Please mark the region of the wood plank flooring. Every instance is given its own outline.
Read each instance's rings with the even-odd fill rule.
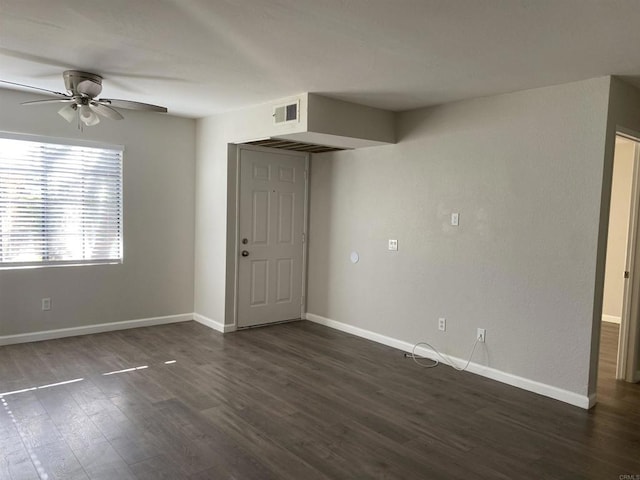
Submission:
[[[640,384],[630,384],[626,382],[615,380],[615,375],[617,359],[619,329],[619,325],[609,322],[602,322],[601,327],[601,333],[598,377],[598,390],[597,390],[599,402],[604,405],[614,406],[621,411],[628,410],[637,412],[640,401],[638,397],[638,392],[640,388]]]
[[[303,480],[342,479],[618,479],[622,475],[640,475],[640,392],[637,385],[610,385],[601,377],[602,403],[590,412],[448,367],[424,369],[405,359],[399,351],[311,323],[302,321],[222,335],[193,322],[11,346],[0,347],[0,479],[192,479],[282,479]]]

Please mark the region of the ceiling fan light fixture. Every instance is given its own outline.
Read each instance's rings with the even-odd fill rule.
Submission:
[[[66,105],[58,111],[58,114],[63,117],[66,121],[70,123],[76,118],[77,113],[77,105],[75,104],[69,104],[67,105]]]
[[[79,116],[81,121],[87,126],[93,126],[99,124],[100,120],[97,114],[93,111],[89,105],[81,105],[79,108]]]
[[[57,113],[70,123],[76,122],[79,130],[83,130],[83,126],[93,126],[100,123],[100,115],[113,120],[123,120],[123,115],[113,107],[127,109],[166,113],[166,107],[134,101],[103,98],[96,98],[102,91],[102,77],[96,74],[75,70],[68,70],[62,73],[67,93],[62,93],[47,89],[9,81],[0,80],[0,84],[5,83],[16,86],[29,88],[46,92],[55,97],[51,99],[22,102],[23,105],[31,105],[55,103],[67,103]]]

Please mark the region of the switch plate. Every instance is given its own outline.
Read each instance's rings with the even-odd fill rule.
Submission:
[[[438,329],[441,331],[446,331],[446,319],[444,318],[439,318],[438,321]]]
[[[451,225],[454,226],[458,226],[459,224],[459,213],[456,212],[451,214]]]
[[[41,302],[42,304],[42,310],[45,311],[49,311],[51,308],[51,299],[49,298],[43,298]]]
[[[393,251],[397,251],[398,249],[398,240],[396,239],[389,239],[388,242],[388,250]]]

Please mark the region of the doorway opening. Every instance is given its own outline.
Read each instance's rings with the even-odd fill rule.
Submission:
[[[628,382],[637,382],[637,351],[638,323],[634,318],[638,312],[638,286],[640,279],[637,272],[640,262],[633,261],[640,252],[637,247],[638,239],[638,221],[640,198],[640,183],[637,179],[640,175],[640,145],[636,139],[618,133],[616,137],[612,182],[603,298],[598,377],[598,398],[611,396],[619,379]]]

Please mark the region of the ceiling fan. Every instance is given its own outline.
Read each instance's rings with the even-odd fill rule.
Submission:
[[[23,102],[22,105],[33,105],[53,103],[66,103],[58,112],[62,117],[70,123],[77,119],[79,128],[83,125],[92,126],[100,123],[100,116],[115,120],[120,120],[124,118],[114,107],[126,109],[141,110],[166,113],[168,108],[151,104],[125,100],[102,98],[95,98],[102,92],[102,77],[96,74],[74,70],[68,70],[63,73],[64,82],[67,93],[63,93],[23,84],[0,80],[0,82],[38,90],[46,92],[56,97],[51,99]]]

